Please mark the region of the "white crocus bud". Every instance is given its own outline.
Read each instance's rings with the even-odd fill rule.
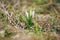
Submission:
[[[27,18],[29,15],[33,17],[31,18],[34,18],[34,16],[35,11],[34,10],[30,10],[30,15],[26,10],[26,14]]]
[[[34,17],[34,12],[35,14],[34,10],[30,10],[30,14],[32,17],[33,19]]]
[[[32,13],[32,17],[34,17],[34,13],[36,12],[32,11],[31,15]]]
[[[28,18],[28,12],[26,10],[26,15]]]

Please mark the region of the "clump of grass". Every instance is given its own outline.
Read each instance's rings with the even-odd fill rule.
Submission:
[[[42,27],[41,27],[36,23],[34,26],[34,32],[38,34],[38,33],[42,32]]]
[[[25,29],[30,29],[33,25],[33,21],[34,11],[32,12],[29,11],[28,13],[26,10],[26,15],[20,14],[19,17],[20,22],[24,22],[25,24],[24,30]],[[32,17],[32,15],[33,15],[33,16]]]
[[[28,17],[26,19],[27,22],[25,23],[27,24],[26,27],[26,28],[30,28],[33,24],[32,19],[32,15],[31,17],[30,13],[28,13]]]

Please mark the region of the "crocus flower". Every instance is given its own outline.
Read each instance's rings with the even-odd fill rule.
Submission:
[[[26,15],[28,18],[28,12],[26,10]]]
[[[30,16],[34,17],[34,12],[35,14],[34,10],[30,10]],[[26,16],[28,17],[29,14],[26,10]]]
[[[32,17],[33,19],[34,17],[35,10],[34,12],[34,10],[30,10],[30,14]]]

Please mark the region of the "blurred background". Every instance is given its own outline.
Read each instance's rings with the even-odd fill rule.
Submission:
[[[0,40],[60,40],[60,0],[0,0]]]

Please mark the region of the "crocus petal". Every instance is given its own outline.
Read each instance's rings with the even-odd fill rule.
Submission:
[[[28,12],[26,10],[26,15],[28,18]]]
[[[34,17],[34,13],[36,12],[32,11],[31,15],[32,13],[32,17]]]

